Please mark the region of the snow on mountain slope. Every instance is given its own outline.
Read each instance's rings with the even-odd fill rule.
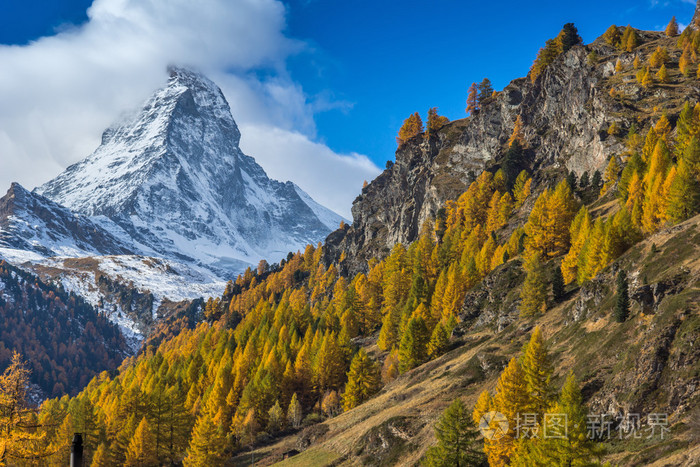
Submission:
[[[173,67],[168,85],[154,94],[135,117],[126,120],[105,131],[100,147],[91,155],[34,191],[86,216],[90,216],[107,231],[119,238],[129,237],[141,251],[171,259],[203,265],[222,275],[238,272],[263,258],[276,262],[289,252],[320,241],[338,225],[342,218],[314,201],[291,182],[283,183],[270,179],[253,158],[243,154],[239,147],[240,134],[223,94],[215,84],[200,74]]]
[[[44,197],[28,191],[18,184],[13,183],[5,196],[0,199],[0,248],[17,251],[16,256],[22,251],[43,256],[81,256],[107,254],[128,254],[133,252],[133,247],[100,227],[87,216],[76,214]]]

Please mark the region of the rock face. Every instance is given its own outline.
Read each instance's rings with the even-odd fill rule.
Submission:
[[[357,271],[371,256],[384,256],[395,242],[407,243],[415,239],[423,222],[434,215],[447,200],[455,198],[464,191],[482,169],[496,166],[504,153],[518,115],[522,118],[528,147],[527,155],[530,168],[545,165],[570,169],[580,173],[601,168],[615,143],[605,140],[597,129],[605,128],[607,116],[614,106],[596,86],[604,74],[604,66],[592,67],[587,64],[587,48],[578,46],[558,58],[533,84],[527,77],[512,82],[500,93],[484,102],[481,109],[468,119],[453,122],[444,127],[429,142],[418,136],[397,150],[395,163],[364,189],[353,205],[353,226],[344,233],[335,232],[329,239],[328,260],[334,260],[341,250],[346,249],[349,257],[359,259],[350,267]]]
[[[695,12],[693,17],[691,21],[691,26],[695,27],[696,28],[700,26],[700,0],[699,0],[697,4]]]
[[[5,196],[0,199],[0,247],[23,251],[44,256],[80,256],[114,254],[133,254],[132,246],[123,242],[85,216],[76,214],[65,208],[38,194],[29,192],[17,183],[13,183]]]
[[[450,122],[427,141],[421,135],[409,141],[396,151],[396,161],[364,189],[353,205],[353,225],[346,230],[334,232],[328,239],[326,262],[336,261],[344,249],[351,260],[346,264],[351,273],[363,270],[369,258],[385,256],[395,242],[409,243],[415,239],[423,222],[434,217],[447,200],[457,198],[482,169],[498,170],[518,116],[522,119],[524,137],[527,145],[522,166],[534,174],[536,184],[564,171],[573,171],[579,176],[584,172],[603,171],[610,156],[624,151],[623,139],[609,136],[607,131],[613,121],[625,132],[639,119],[644,123],[649,116],[610,96],[611,80],[615,72],[615,61],[621,53],[600,39],[587,46],[577,46],[559,56],[533,83],[529,77],[514,80],[501,92],[483,102],[481,109],[467,119]],[[634,84],[625,83],[625,93],[643,98],[644,91]],[[641,37],[647,42],[665,37],[660,33],[638,31]],[[684,89],[686,99],[697,99],[698,88]],[[621,60],[630,67],[635,54],[622,53]],[[657,91],[658,99],[666,98],[665,91]],[[595,52],[597,58],[589,59],[590,52]]]
[[[289,252],[321,240],[341,222],[341,217],[319,205],[291,182],[283,183],[270,179],[254,159],[242,153],[239,147],[240,134],[223,94],[215,84],[200,74],[180,68],[172,68],[168,85],[154,94],[135,117],[115,125],[104,132],[101,145],[92,155],[72,166],[53,180],[38,188],[36,192],[83,215],[91,217],[118,237],[131,240],[143,253],[199,263],[220,271],[237,272],[261,259],[279,260]]]

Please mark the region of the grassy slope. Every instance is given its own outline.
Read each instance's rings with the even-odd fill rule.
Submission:
[[[593,297],[587,304],[582,298],[582,289],[570,287],[568,299],[536,320],[518,320],[498,334],[484,330],[468,333],[451,352],[403,375],[389,385],[376,397],[357,408],[324,422],[328,432],[303,452],[280,463],[285,466],[338,465],[414,465],[434,441],[433,423],[453,397],[462,397],[472,406],[482,389],[492,390],[507,359],[518,354],[534,325],[542,326],[551,343],[556,365],[554,383],[558,388],[569,370],[573,370],[581,382],[591,410],[598,413],[612,401],[629,410],[671,412],[672,436],[664,440],[606,443],[606,459],[622,465],[642,465],[656,460],[657,465],[684,465],[700,461],[700,444],[697,427],[690,423],[698,417],[698,394],[678,392],[700,382],[700,365],[697,339],[700,334],[700,215],[684,223],[660,232],[631,249],[615,263],[629,272],[632,291],[641,284],[643,276],[650,285],[680,277],[679,292],[665,296],[654,313],[644,314],[639,303],[633,301],[630,319],[622,325],[614,322],[611,315],[614,302],[612,265],[595,278],[597,286],[584,287],[584,295]],[[282,453],[297,448],[298,435],[291,435],[253,453],[257,465],[268,465],[280,460]],[[236,459],[236,465],[247,465],[253,457],[249,452]],[[576,310],[586,308],[585,317],[576,320]],[[660,367],[658,374],[648,369]],[[658,252],[651,253],[653,243]],[[674,329],[669,338],[668,328]]]

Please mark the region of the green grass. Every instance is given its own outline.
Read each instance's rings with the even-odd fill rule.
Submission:
[[[284,460],[273,465],[284,467],[291,467],[295,466],[304,467],[318,467],[331,465],[341,457],[338,453],[322,449],[314,448],[310,448],[310,449],[290,458]]]

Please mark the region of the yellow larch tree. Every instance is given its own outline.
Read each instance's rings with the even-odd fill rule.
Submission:
[[[569,251],[563,260],[561,268],[565,284],[573,282],[577,277],[578,264],[580,255],[584,245],[588,239],[590,233],[591,223],[590,215],[586,206],[584,206],[579,210],[570,227],[571,246]]]
[[[493,466],[502,466],[507,465],[510,458],[516,448],[516,418],[522,413],[526,412],[528,405],[528,395],[524,372],[517,358],[512,358],[497,382],[496,394],[493,400],[493,409],[506,417],[508,421],[508,430],[500,436],[485,440],[485,446],[484,450],[487,455],[489,464]]]
[[[512,146],[515,141],[518,141],[523,148],[527,146],[524,137],[522,116],[518,115],[514,124],[514,127],[511,136],[508,141],[508,146]]]

